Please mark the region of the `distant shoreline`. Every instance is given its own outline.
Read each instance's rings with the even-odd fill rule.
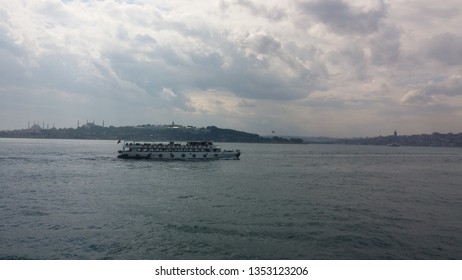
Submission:
[[[35,125],[31,128],[18,130],[0,131],[0,138],[22,138],[45,139],[59,139],[104,140],[116,140],[153,141],[169,141],[173,140],[180,141],[194,141],[201,140],[205,141],[226,142],[268,143],[291,143],[304,144],[303,139],[292,137],[280,137],[276,136],[270,137],[263,137],[257,134],[250,133],[229,129],[219,128],[215,126],[211,126],[199,128],[189,126],[187,127],[175,125],[165,125],[161,126],[157,125],[130,126],[122,127],[106,127],[95,125],[91,123],[77,128],[43,129],[39,126]]]
[[[46,139],[92,140],[118,140],[151,141],[194,141],[199,140],[221,142],[266,143],[303,144],[338,144],[361,145],[376,145],[438,147],[462,147],[462,133],[448,133],[444,134],[436,132],[431,134],[409,135],[394,135],[373,137],[351,138],[307,137],[275,136],[266,136],[229,129],[225,129],[212,126],[204,128],[173,126],[158,126],[146,125],[142,126],[110,127],[104,127],[95,125],[89,126],[84,126],[78,128],[42,129],[41,128],[0,131],[0,138]]]

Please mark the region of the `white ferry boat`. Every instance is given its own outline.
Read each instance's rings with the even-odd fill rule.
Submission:
[[[123,146],[122,150],[117,151],[119,152],[118,158],[127,159],[145,159],[168,160],[206,160],[229,159],[233,159],[238,160],[241,153],[240,150],[222,150],[221,147],[216,145],[210,141],[191,141],[184,143],[179,143],[173,142],[165,143],[143,142],[144,143],[134,142],[123,142],[122,146]]]

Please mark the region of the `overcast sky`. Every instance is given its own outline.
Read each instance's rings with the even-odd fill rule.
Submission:
[[[73,127],[88,120],[109,125],[168,124],[172,122],[199,127],[213,125],[267,135],[273,130],[279,135],[347,137],[389,135],[396,129],[399,134],[462,132],[462,10],[460,0],[362,0],[256,1],[244,0],[198,1],[176,0],[154,1],[121,0],[91,1],[26,0],[18,1],[0,0],[0,130],[22,128],[35,121],[59,127]]]

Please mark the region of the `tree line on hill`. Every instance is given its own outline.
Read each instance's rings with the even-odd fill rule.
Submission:
[[[150,125],[115,127],[114,126],[106,127],[96,125],[92,125],[84,125],[77,128],[43,129],[39,128],[18,130],[0,131],[0,137],[19,138],[35,138],[58,139],[93,139],[106,140],[117,139],[139,141],[204,141],[227,142],[269,143],[304,143],[302,138],[264,137],[256,134],[230,129],[219,128],[215,126],[210,126],[202,128],[167,125],[164,126]]]

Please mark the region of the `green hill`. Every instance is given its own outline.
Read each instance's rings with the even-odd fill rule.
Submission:
[[[0,131],[0,137],[19,138],[34,138],[57,139],[89,139],[112,140],[122,139],[122,140],[145,141],[205,141],[228,142],[236,142],[259,143],[263,142],[286,143],[302,143],[303,139],[289,139],[277,137],[267,138],[269,137],[262,137],[257,134],[230,129],[219,128],[215,126],[211,126],[200,128],[190,126],[172,125],[147,125],[116,127],[112,126],[108,127],[104,127],[89,123],[78,128],[42,129],[37,125],[32,129],[28,129],[4,131]]]

